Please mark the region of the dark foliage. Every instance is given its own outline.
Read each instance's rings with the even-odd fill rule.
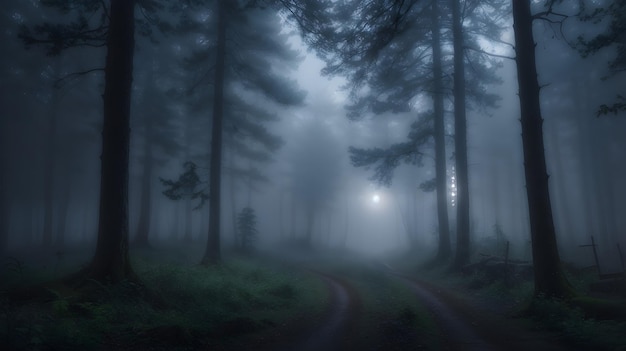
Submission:
[[[159,178],[161,182],[166,189],[162,192],[165,196],[172,200],[190,199],[195,200],[201,200],[194,209],[198,209],[202,207],[209,198],[209,191],[206,185],[207,182],[201,180],[197,172],[197,165],[193,162],[188,161],[183,165],[184,171],[176,181]]]

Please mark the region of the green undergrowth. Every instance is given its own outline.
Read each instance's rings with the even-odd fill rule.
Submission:
[[[150,259],[133,257],[134,268],[144,286],[128,282],[108,287],[91,281],[88,296],[76,290],[47,287],[46,299],[17,304],[3,293],[0,298],[0,341],[10,350],[123,350],[132,349],[169,350],[202,349],[239,349],[248,340],[280,328],[291,321],[300,318],[302,313],[318,313],[323,310],[328,296],[325,287],[317,277],[279,267],[251,258],[228,258],[221,266],[207,267],[163,263]],[[35,271],[3,272],[13,278],[1,281],[0,291],[5,292],[15,286],[50,280],[50,276],[41,275]],[[166,303],[157,306],[143,294],[147,290]]]
[[[529,310],[529,317],[533,323],[533,327],[540,330],[546,330],[560,334],[565,342],[582,349],[605,351],[626,351],[626,321],[606,320],[600,320],[588,317],[582,309],[576,306],[576,300],[569,302],[553,299],[545,299],[539,298],[533,300]],[[587,304],[597,304],[606,308],[606,302],[599,300],[595,301],[583,298]]]
[[[626,301],[601,299],[590,297],[589,286],[598,279],[594,272],[576,270],[566,270],[567,279],[577,293],[577,297],[567,301],[539,298],[533,298],[534,286],[532,280],[512,279],[508,282],[500,280],[490,281],[480,273],[465,275],[452,273],[445,267],[438,267],[430,270],[414,269],[412,274],[459,293],[464,297],[483,307],[496,308],[500,313],[521,318],[530,329],[546,331],[556,334],[562,342],[578,349],[612,351],[626,351]]]

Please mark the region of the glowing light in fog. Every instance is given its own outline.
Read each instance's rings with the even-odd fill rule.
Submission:
[[[380,201],[380,196],[378,194],[374,194],[372,198],[372,202],[375,203],[379,203]]]

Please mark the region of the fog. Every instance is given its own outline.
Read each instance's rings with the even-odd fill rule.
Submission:
[[[378,255],[414,250],[426,259],[436,254],[438,230],[436,192],[422,190],[419,185],[434,178],[434,151],[429,140],[423,150],[423,158],[419,164],[398,162],[390,186],[371,179],[375,168],[352,166],[348,147],[364,149],[383,148],[406,141],[413,122],[432,109],[428,88],[415,89],[408,109],[395,112],[363,109],[355,120],[347,118],[346,107],[356,102],[347,75],[322,75],[325,63],[300,35],[302,29],[283,9],[271,7],[251,10],[246,20],[234,19],[227,31],[227,79],[222,167],[221,246],[226,251],[236,247],[236,217],[245,206],[254,209],[258,223],[255,245],[258,250],[288,251],[305,242],[314,250],[339,249]],[[38,247],[51,252],[72,247],[92,248],[96,242],[98,226],[104,47],[84,45],[45,56],[46,45],[25,45],[17,33],[46,21],[57,24],[72,16],[33,2],[12,1],[2,9],[2,146],[2,229],[7,235],[6,253]],[[616,243],[626,247],[626,183],[622,181],[626,162],[626,120],[623,113],[596,115],[599,108],[624,92],[624,75],[606,65],[617,54],[616,44],[584,58],[570,43],[579,35],[592,36],[606,28],[607,20],[594,24],[570,18],[561,30],[542,20],[535,23],[536,52],[550,193],[561,259],[582,266],[593,265],[591,249],[579,247],[595,239],[605,271],[620,270]],[[207,240],[209,203],[183,195],[173,201],[162,193],[168,189],[161,180],[178,180],[187,161],[196,164],[201,187],[208,189],[212,107],[213,16],[210,9],[153,14],[175,25],[181,15],[189,23],[166,33],[137,26],[132,93],[128,206],[130,243],[143,234],[150,245],[164,245],[170,241],[190,240],[201,245]],[[468,103],[467,130],[471,257],[484,253],[494,254],[493,240],[510,241],[513,257],[531,260],[529,219],[525,185],[517,78],[514,59],[484,56],[484,62],[466,64],[468,82],[480,85],[484,94],[493,94],[495,104]],[[449,224],[455,247],[454,130],[452,96],[449,90],[444,101]],[[503,14],[498,41],[478,40],[482,50],[513,57],[512,42],[512,18]],[[452,46],[443,43],[444,75],[450,79]],[[483,66],[495,76],[479,82],[474,64]],[[572,12],[565,4],[561,11]]]

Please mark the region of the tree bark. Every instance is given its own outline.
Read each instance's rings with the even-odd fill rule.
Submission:
[[[464,43],[462,23],[459,0],[452,0],[453,41],[454,53],[454,114],[455,136],[456,183],[457,235],[456,253],[453,267],[458,270],[469,263],[470,253],[470,213],[468,167],[467,140],[466,106],[464,57],[463,53],[464,47]]]
[[[136,235],[133,242],[133,246],[138,247],[150,247],[149,237],[151,220],[151,195],[152,187],[151,187],[153,164],[152,139],[152,123],[148,115],[146,123],[146,132],[144,144],[144,158],[143,171],[141,185],[141,189],[140,210]]]
[[[105,68],[104,115],[102,138],[100,199],[97,247],[91,264],[87,269],[87,276],[103,283],[116,283],[126,279],[136,279],[129,260],[128,245],[128,197],[130,117],[134,46],[134,0],[110,0],[110,20]]]
[[[70,200],[70,184],[63,184],[64,188],[58,202],[57,225],[56,234],[56,244],[59,248],[64,246],[67,235],[66,233],[67,227],[67,218]]]
[[[43,176],[44,218],[42,237],[44,247],[50,247],[53,242],[53,229],[54,201],[53,196],[56,160],[57,154],[56,148],[57,140],[57,131],[59,104],[60,96],[57,88],[52,87],[48,113],[48,122],[46,134],[46,147]],[[55,73],[59,72],[58,61],[54,69]]]
[[[225,59],[226,29],[226,0],[217,0],[217,15],[218,13],[217,30],[217,43],[215,68],[212,130],[210,172],[209,224],[207,245],[205,253],[202,259],[201,263],[205,265],[212,265],[217,264],[221,261],[220,238],[221,190],[222,129],[222,125],[224,105],[224,79]]]
[[[235,243],[234,242],[236,248],[241,248],[242,245],[240,245],[242,241],[240,240],[237,222],[237,210],[236,191],[234,170],[235,168],[235,148],[230,153],[229,162],[229,166],[232,172],[229,181],[230,204],[231,206],[231,218],[232,224],[233,236]]]
[[[532,24],[533,19],[531,13],[529,1],[512,0],[513,11],[516,61],[518,78],[525,174],[530,223],[535,285],[535,297],[550,297],[565,298],[572,294],[571,288],[561,268],[549,192],[548,176],[546,168],[542,125],[543,121],[540,106],[540,90],[538,82],[535,58],[535,47]]]
[[[433,79],[434,85],[433,89],[434,111],[434,126],[436,177],[437,207],[439,232],[439,245],[436,260],[440,261],[448,259],[451,254],[451,250],[447,202],[447,186],[446,163],[445,138],[444,111],[444,95],[442,77],[442,60],[440,30],[439,10],[437,1],[432,1],[432,29]]]
[[[6,174],[8,167],[8,159],[7,155],[8,145],[8,131],[8,125],[3,117],[0,121],[0,170],[0,195],[0,255],[6,253],[8,247],[9,231],[9,219],[8,210],[9,212],[7,185],[7,178]]]
[[[184,242],[191,243],[193,240],[193,224],[192,211],[191,200],[188,196],[184,199],[185,203],[184,209],[185,213],[184,227],[185,225],[183,240]],[[185,122],[185,138],[186,142],[185,149],[185,161],[190,161],[191,157],[191,150],[190,150],[192,124],[189,116],[187,116]]]

